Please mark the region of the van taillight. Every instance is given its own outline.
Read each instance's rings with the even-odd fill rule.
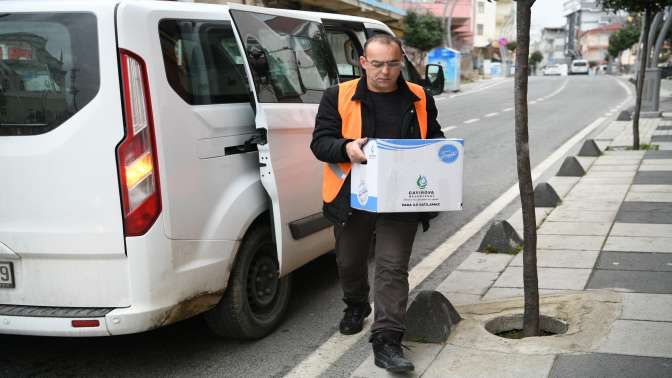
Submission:
[[[117,148],[117,158],[122,196],[125,236],[137,236],[145,234],[156,220],[161,210],[161,202],[155,137],[146,67],[142,59],[138,56],[124,49],[120,50],[126,137]]]

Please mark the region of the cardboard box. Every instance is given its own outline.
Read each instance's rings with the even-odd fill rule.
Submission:
[[[462,210],[463,164],[463,139],[370,139],[363,149],[367,159],[367,164],[353,164],[351,175],[351,208],[379,213],[392,212],[425,212]]]

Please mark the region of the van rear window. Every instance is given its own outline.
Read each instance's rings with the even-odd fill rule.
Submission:
[[[96,16],[89,13],[2,13],[0,17],[0,135],[34,135],[48,132],[62,124],[90,102],[99,90],[99,66]]]

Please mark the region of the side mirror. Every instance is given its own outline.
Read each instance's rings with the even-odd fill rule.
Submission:
[[[443,66],[436,64],[428,64],[425,69],[425,87],[429,89],[433,95],[443,93],[444,87],[444,80]]]

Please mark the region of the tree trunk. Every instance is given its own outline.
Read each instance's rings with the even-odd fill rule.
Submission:
[[[523,337],[540,336],[539,305],[536,246],[536,221],[533,184],[531,174],[528,128],[528,106],[527,102],[529,61],[528,63],[530,35],[531,10],[534,0],[519,0],[517,7],[517,38],[515,84],[515,134],[517,158],[517,168],[523,218],[524,234],[523,269],[524,297]]]
[[[640,33],[639,40],[637,45],[639,48],[639,50],[636,57],[636,61],[634,66],[633,69],[635,77],[638,77],[640,65],[643,53],[641,48],[645,40],[643,31],[645,27],[646,21],[646,17],[642,17],[641,20]]]
[[[644,79],[647,65],[648,51],[648,38],[643,38],[643,44],[637,82],[637,91],[635,107],[633,117],[633,149],[638,151],[640,146],[639,139],[639,120],[640,116]],[[646,9],[644,16],[644,26],[643,35],[649,35],[651,23],[653,16],[650,9]]]
[[[656,13],[653,19],[649,28],[648,38],[648,49],[646,50],[648,62],[647,67],[650,67],[650,63],[654,60],[652,58],[653,46],[654,46],[658,29],[663,19],[664,11],[661,11]]]
[[[665,10],[666,17],[662,28],[659,34],[654,48],[653,49],[652,60],[650,66],[653,67],[657,67],[659,60],[659,56],[665,39],[668,33],[670,27],[672,23],[672,7],[667,7]]]

